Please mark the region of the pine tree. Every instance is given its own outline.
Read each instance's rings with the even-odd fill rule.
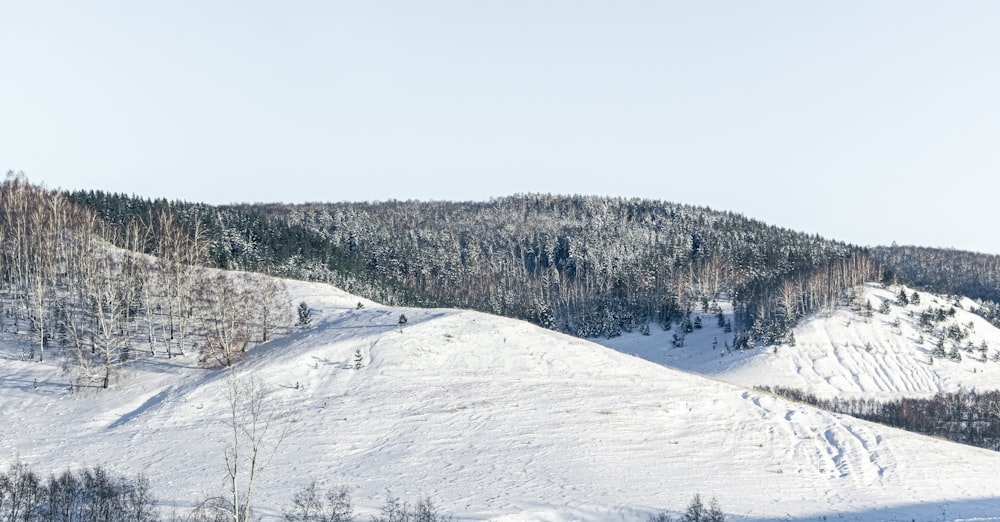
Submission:
[[[681,518],[681,522],[704,522],[705,520],[706,511],[699,494],[695,494],[691,502],[684,513]]]
[[[932,356],[942,358],[946,356],[945,347],[945,341],[943,337],[939,338],[932,353]]]
[[[897,303],[901,306],[906,306],[911,303],[905,291],[905,289],[901,288],[897,297]]]
[[[354,359],[354,369],[359,370],[363,368],[363,356],[360,351],[360,348],[356,348]]]
[[[716,498],[713,497],[710,502],[708,510],[703,520],[706,522],[725,522],[725,515],[720,506]]]
[[[305,302],[300,302],[297,310],[298,314],[298,319],[297,326],[302,327],[308,326],[311,322],[312,315],[310,310]]]

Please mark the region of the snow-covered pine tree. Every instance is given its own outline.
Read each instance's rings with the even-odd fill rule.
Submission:
[[[308,326],[311,322],[312,315],[310,310],[305,302],[300,302],[297,311],[298,315],[298,319],[297,326],[302,327]]]

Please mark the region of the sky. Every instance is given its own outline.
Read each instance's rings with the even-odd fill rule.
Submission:
[[[212,203],[407,200],[482,200],[517,193],[587,194],[656,199],[733,211],[777,225],[861,245],[911,244],[1000,254],[1000,234],[995,234],[1000,171],[1000,2],[846,1],[419,1],[295,1],[60,2],[0,0],[0,170],[21,172],[50,188],[89,189]]]

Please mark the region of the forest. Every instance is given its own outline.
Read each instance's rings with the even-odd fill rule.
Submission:
[[[0,223],[0,294],[8,297],[3,319],[17,329],[23,320],[36,339],[38,358],[52,342],[92,356],[77,358],[90,375],[109,377],[115,360],[124,361],[136,354],[128,330],[144,330],[146,352],[172,354],[197,347],[205,361],[228,365],[251,343],[266,340],[287,317],[274,317],[274,301],[283,291],[267,282],[261,309],[236,319],[232,304],[253,286],[234,281],[258,273],[334,284],[352,293],[391,305],[467,308],[520,319],[580,337],[610,337],[633,331],[647,332],[652,323],[667,329],[683,324],[692,311],[710,312],[721,299],[733,304],[732,347],[748,348],[785,342],[798,319],[814,311],[852,302],[854,290],[866,281],[906,282],[919,288],[968,292],[981,299],[979,313],[996,322],[997,256],[901,247],[867,249],[769,225],[734,213],[652,200],[536,194],[516,195],[483,202],[418,202],[210,205],[87,191],[63,193],[38,188],[11,172],[2,188],[5,201]],[[194,266],[224,269],[211,278]]]
[[[668,329],[697,308],[705,310],[717,299],[732,299],[736,313],[734,344],[780,343],[799,316],[846,299],[852,287],[881,277],[881,268],[864,249],[773,226],[729,212],[656,201],[585,196],[519,195],[482,202],[401,202],[286,205],[264,204],[215,207],[87,191],[68,194],[67,199],[92,209],[116,229],[156,227],[157,220],[170,218],[190,234],[201,233],[209,244],[204,262],[221,268],[255,270],[274,275],[333,283],[348,291],[387,304],[468,308],[521,319],[581,337],[612,336],[658,324]],[[149,254],[159,248],[155,240],[140,247]]]
[[[935,293],[961,295],[983,301],[1000,302],[1000,256],[947,249],[893,245],[888,247],[876,247],[871,250],[875,259],[892,269],[899,279],[912,285]]]
[[[1000,451],[1000,418],[996,415],[1000,410],[1000,391],[978,392],[974,390],[965,390],[948,393],[939,393],[929,398],[903,398],[892,400],[882,400],[870,398],[820,398],[796,389],[780,387],[759,387],[755,389],[835,412],[914,432],[938,437],[964,444]]]

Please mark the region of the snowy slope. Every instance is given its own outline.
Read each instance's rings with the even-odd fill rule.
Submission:
[[[628,334],[618,338],[594,340],[604,345],[665,365],[710,376],[743,386],[774,385],[803,389],[819,396],[872,396],[886,398],[894,396],[920,396],[964,389],[1000,390],[1000,330],[970,311],[975,305],[971,300],[949,298],[919,291],[920,304],[898,305],[896,299],[900,286],[889,289],[872,283],[866,287],[860,301],[869,300],[875,312],[867,319],[857,311],[842,307],[832,312],[820,312],[804,319],[794,330],[795,344],[741,352],[724,353],[724,344],[733,337],[716,327],[714,315],[704,315],[705,328],[688,335],[682,348],[671,347],[670,333],[654,329],[654,335]],[[946,352],[956,347],[961,361],[947,357],[930,359],[942,329],[957,327],[968,335],[959,342],[946,338]],[[920,313],[954,308],[955,314],[936,324],[932,333],[920,325]],[[878,312],[882,301],[890,303],[888,314]],[[984,362],[982,348],[984,341],[987,348]],[[905,287],[906,294],[911,295],[914,290]]]
[[[369,304],[356,309],[358,299],[326,286],[289,282],[296,303],[303,299],[317,312],[312,328],[252,350],[241,368],[269,384],[269,400],[296,420],[294,431],[259,482],[259,512],[274,521],[295,491],[316,479],[321,485],[349,484],[363,520],[381,504],[386,488],[406,500],[428,494],[459,520],[642,520],[660,508],[682,509],[695,493],[717,498],[733,520],[811,520],[841,517],[854,520],[932,520],[986,519],[1000,512],[999,480],[1000,454],[914,435],[835,415],[650,362],[520,322],[467,311],[398,309]],[[3,338],[0,449],[42,470],[103,463],[121,472],[147,472],[158,496],[169,505],[185,506],[223,490],[224,405],[219,387],[224,373],[196,368],[191,360],[148,360],[113,392],[65,392],[66,378],[52,365],[18,361],[19,340]],[[355,350],[363,354],[364,368],[352,369]],[[397,319],[403,312],[410,321],[401,333]]]

